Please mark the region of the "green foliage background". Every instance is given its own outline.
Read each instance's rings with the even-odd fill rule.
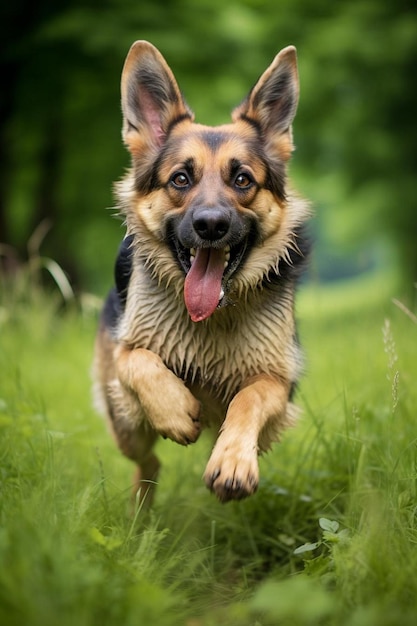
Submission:
[[[417,128],[415,121],[417,106],[413,75],[417,59],[417,11],[414,3],[407,1],[356,0],[335,2],[300,0],[198,0],[64,0],[60,2],[16,0],[2,4],[0,17],[2,86],[0,92],[0,250],[7,266],[25,257],[28,238],[44,219],[51,226],[42,248],[68,272],[73,283],[100,294],[109,286],[115,249],[123,233],[122,224],[115,222],[111,186],[129,164],[120,140],[119,74],[128,48],[137,38],[146,38],[162,49],[199,121],[210,124],[229,120],[229,112],[242,98],[279,49],[292,42],[299,50],[301,101],[294,129],[297,149],[291,173],[300,191],[312,199],[317,215],[314,226],[318,242],[314,270],[322,279],[332,279],[374,268],[398,264],[406,284],[417,278],[416,213],[414,205],[417,194],[416,160]]]

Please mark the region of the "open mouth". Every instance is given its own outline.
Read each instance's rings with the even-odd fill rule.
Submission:
[[[242,264],[247,248],[247,240],[243,241],[237,246],[226,245],[224,248],[208,247],[192,248],[188,249],[183,247],[177,240],[175,246],[178,259],[186,275],[184,290],[184,300],[192,321],[197,322],[208,318],[217,307],[222,306],[230,279]]]

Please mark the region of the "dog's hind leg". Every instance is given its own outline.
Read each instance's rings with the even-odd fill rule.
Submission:
[[[117,409],[110,408],[110,426],[119,447],[123,454],[137,465],[133,480],[133,488],[132,497],[134,501],[143,502],[147,507],[151,504],[154,496],[156,484],[160,467],[160,463],[157,457],[153,451],[153,447],[159,435],[143,420],[133,421],[127,418],[121,410],[121,406],[117,406]]]
[[[153,497],[160,464],[153,451],[153,447],[159,435],[147,421],[137,398],[130,392],[123,387],[117,377],[114,360],[115,342],[103,319],[98,335],[95,348],[94,373],[95,382],[94,389],[95,403],[98,410],[107,417],[110,428],[122,453],[137,465],[133,482],[133,499],[139,494],[139,500],[147,505],[151,503]],[[114,293],[108,300],[107,307],[110,308],[115,298]]]

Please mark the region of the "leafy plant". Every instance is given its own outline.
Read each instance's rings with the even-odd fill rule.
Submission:
[[[294,555],[300,556],[312,553],[320,550],[318,556],[311,558],[304,558],[305,570],[310,574],[319,574],[321,575],[330,573],[333,569],[334,564],[333,557],[334,545],[343,546],[349,542],[350,535],[348,529],[341,529],[339,522],[322,517],[318,521],[321,530],[322,538],[315,542],[302,544],[294,550]]]

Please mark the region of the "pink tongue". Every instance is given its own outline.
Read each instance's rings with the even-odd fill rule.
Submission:
[[[211,248],[200,248],[196,250],[195,259],[185,279],[184,294],[185,303],[188,311],[193,322],[201,321],[209,317],[214,311],[219,303],[221,288],[221,282],[224,269],[224,263],[225,259],[224,250],[219,250]]]

